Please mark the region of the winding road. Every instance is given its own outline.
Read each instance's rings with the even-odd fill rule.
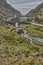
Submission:
[[[31,24],[38,26],[43,27],[43,25],[42,24],[32,23]]]
[[[31,45],[39,48],[43,48],[43,46],[37,45],[32,43],[33,41],[42,42],[43,42],[43,38],[39,38],[31,36],[25,33],[20,34],[26,38],[30,39],[30,43]],[[26,24],[30,24],[38,26],[43,27],[43,25],[41,24],[34,23],[28,22],[23,22],[22,24]],[[15,23],[15,25],[17,28],[16,29],[20,26],[19,25],[19,23],[21,24],[22,23],[19,22],[11,22],[13,23],[11,24]],[[6,20],[8,21],[13,18],[9,18],[9,19]],[[18,23],[17,26],[16,23],[17,23]],[[12,32],[14,30],[13,28]]]
[[[28,21],[22,22],[21,23],[20,21],[16,23],[25,24],[32,24],[38,26],[43,27],[43,25],[41,24],[29,22]],[[17,18],[11,17],[13,18],[8,18],[7,21],[11,21],[13,19],[19,19]],[[15,23],[17,22],[13,22],[11,23]]]
[[[31,45],[39,48],[43,48],[43,46],[37,45],[32,43],[34,42],[32,41],[43,42],[43,39],[41,38],[39,38],[33,37],[27,34],[20,34],[23,36],[28,39],[30,39],[30,43]]]
[[[39,48],[43,48],[43,46],[37,45],[32,43],[35,41],[36,42],[43,42],[43,38],[39,38],[31,36],[30,35],[25,33],[22,33],[20,34],[26,38],[30,39],[30,43],[31,45]],[[42,28],[41,24],[37,24],[37,26],[41,26]],[[15,25],[16,27],[20,27],[17,25],[17,26]]]

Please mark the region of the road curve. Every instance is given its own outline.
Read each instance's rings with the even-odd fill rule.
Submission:
[[[43,48],[43,46],[38,45],[34,44],[33,43],[33,38],[34,40],[34,41],[41,42],[43,42],[43,39],[39,38],[36,38],[31,36],[27,34],[20,34],[23,36],[28,39],[30,39],[30,43],[31,45],[39,48]],[[37,40],[36,41],[36,39],[37,39]]]
[[[43,27],[43,25],[42,24],[32,23],[31,24],[38,26]]]
[[[20,34],[29,39],[30,39],[30,43],[31,45],[39,48],[43,48],[43,46],[39,46],[35,44],[31,43],[34,41],[41,42],[43,42],[43,39],[35,37],[33,37],[27,34]],[[32,24],[38,26],[43,27],[43,25],[41,24],[34,23],[28,22],[24,22],[23,24],[27,23],[28,24]],[[18,23],[22,24],[19,22],[11,22],[13,23],[17,23],[20,24]],[[6,21],[8,21],[13,18],[10,18]],[[19,27],[19,26],[18,25],[18,27]]]
[[[18,24],[20,23],[21,24],[32,24],[38,26],[43,27],[43,25],[41,24],[29,22],[28,21],[22,22],[19,21]],[[9,19],[8,17],[7,22],[13,19],[14,17],[10,18]],[[13,23],[17,23],[15,22],[10,22]]]

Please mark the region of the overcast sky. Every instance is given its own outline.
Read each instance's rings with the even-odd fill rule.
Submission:
[[[36,6],[42,2],[43,2],[43,0],[7,0],[8,3],[11,4],[14,8],[18,10],[24,15],[30,11],[30,10],[35,8]]]

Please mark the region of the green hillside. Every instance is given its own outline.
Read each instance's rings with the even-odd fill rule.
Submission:
[[[25,38],[22,36],[14,32],[11,32],[11,29],[16,27],[12,26],[14,25],[0,25],[0,65],[43,65],[43,49],[38,48],[33,46],[30,44],[30,40]],[[36,55],[36,53],[37,52],[40,54]],[[35,45],[35,42],[34,43]]]
[[[28,16],[28,22],[30,20],[31,21],[43,24],[43,3],[42,3],[40,4],[39,4],[36,8],[31,10],[30,12],[25,15]]]

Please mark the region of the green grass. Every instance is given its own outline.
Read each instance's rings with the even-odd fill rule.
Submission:
[[[11,32],[11,29],[16,27],[12,26],[13,25],[0,25],[0,43],[3,43],[1,44],[0,45],[0,59],[2,59],[1,56],[2,54],[6,54],[6,56],[0,63],[0,65],[43,65],[43,56],[39,57],[41,56],[33,56],[33,53],[37,51],[40,51],[43,55],[43,49],[40,49],[35,47],[30,44],[30,40],[25,38],[22,36],[14,32]],[[9,51],[10,49],[10,53]]]
[[[28,35],[29,34],[32,36],[39,37],[43,38],[43,28],[42,27],[34,26],[36,25],[26,24],[28,25],[24,24],[21,24],[20,27],[22,27],[22,28],[27,30],[28,31]]]
[[[41,46],[43,46],[43,42],[34,42],[34,44]]]

